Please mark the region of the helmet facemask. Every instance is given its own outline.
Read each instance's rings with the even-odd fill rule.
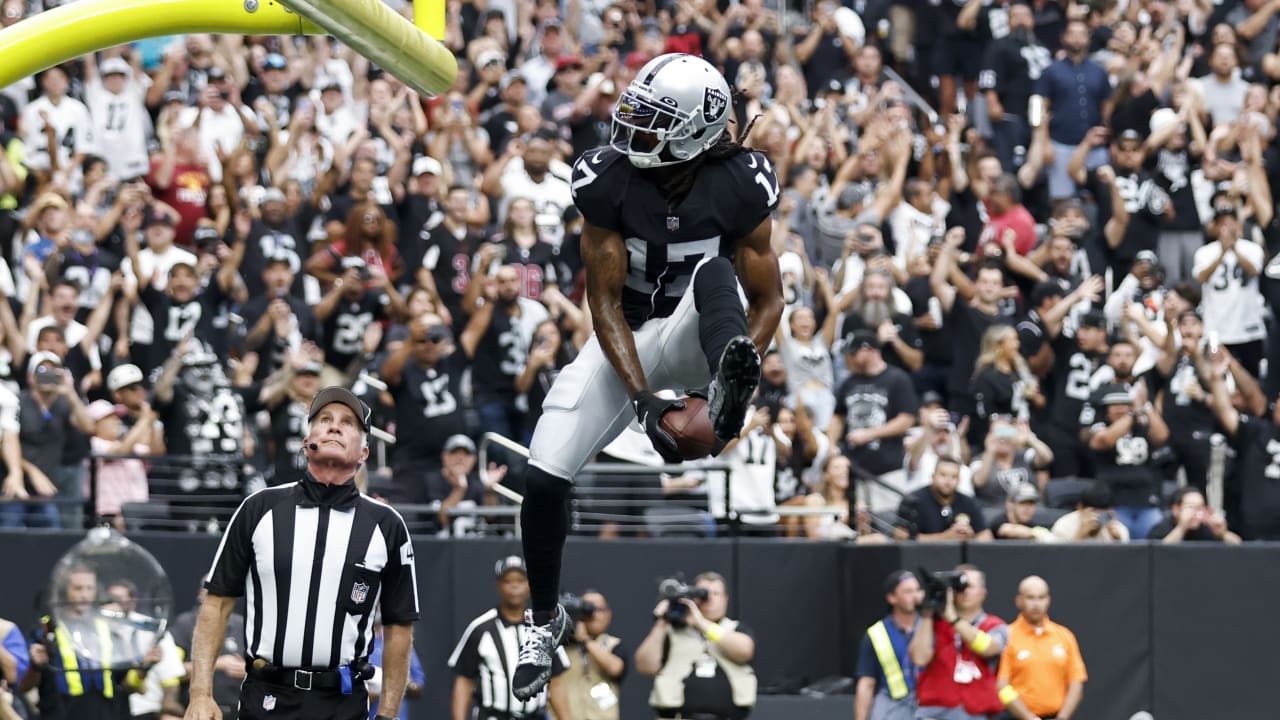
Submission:
[[[628,156],[633,165],[639,168],[651,168],[671,165],[687,161],[705,149],[705,145],[688,142],[693,136],[699,111],[694,114],[684,112],[677,108],[641,95],[629,88],[620,97],[612,113],[611,146]]]

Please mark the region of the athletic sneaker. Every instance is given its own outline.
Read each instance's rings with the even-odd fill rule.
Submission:
[[[745,336],[737,336],[729,341],[722,354],[717,371],[708,388],[708,411],[717,438],[723,442],[727,442],[737,437],[743,426],[747,409],[760,379],[761,361],[752,340]]]
[[[512,691],[516,698],[525,702],[539,693],[550,679],[554,653],[561,643],[568,628],[567,615],[562,605],[557,605],[556,613],[548,624],[538,626],[534,623],[532,610],[526,610],[524,629],[525,633],[518,656],[518,663],[513,675]]]

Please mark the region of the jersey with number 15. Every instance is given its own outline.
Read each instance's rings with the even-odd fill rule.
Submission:
[[[723,160],[706,160],[699,169],[691,190],[677,206],[671,207],[653,171],[638,170],[615,148],[608,146],[585,152],[574,165],[571,186],[575,202],[587,223],[621,234],[628,252],[628,272],[622,295],[624,315],[633,330],[650,319],[666,317],[673,312],[689,284],[695,267],[703,258],[719,256],[733,258],[737,242],[751,233],[778,205],[779,187],[773,166],[761,152],[744,152]]]

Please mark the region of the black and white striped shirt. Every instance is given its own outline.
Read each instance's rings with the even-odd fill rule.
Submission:
[[[480,718],[485,718],[485,712],[491,712],[516,718],[543,717],[548,701],[548,691],[546,687],[537,695],[523,703],[511,694],[511,678],[517,664],[518,653],[525,631],[523,623],[510,623],[495,609],[490,609],[473,620],[466,629],[449,659],[448,665],[457,674],[475,681],[475,703],[480,709]],[[553,658],[552,677],[565,672],[570,660],[563,647],[558,647]]]
[[[245,500],[234,515],[220,543],[206,587],[211,594],[229,597],[247,596],[246,629],[246,655],[285,668],[335,668],[369,656],[372,640],[371,615],[380,606],[384,624],[410,624],[419,617],[413,549],[403,520],[393,508],[360,494],[352,484],[329,487],[305,475],[304,480],[259,491]]]

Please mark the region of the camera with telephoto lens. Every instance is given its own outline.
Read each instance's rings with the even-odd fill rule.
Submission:
[[[680,601],[685,599],[696,601],[708,599],[708,593],[706,589],[685,584],[680,578],[668,578],[661,581],[659,585],[659,591],[661,598],[668,601],[668,605],[664,619],[674,627],[681,628],[687,626],[688,608]]]
[[[597,608],[593,603],[586,601],[579,596],[569,593],[565,593],[561,597],[559,602],[573,623],[590,621]]]
[[[968,588],[968,578],[964,571],[947,571],[929,572],[920,567],[919,577],[923,580],[923,587],[925,596],[922,608],[938,612],[942,611],[946,606],[948,588],[958,594]]]

